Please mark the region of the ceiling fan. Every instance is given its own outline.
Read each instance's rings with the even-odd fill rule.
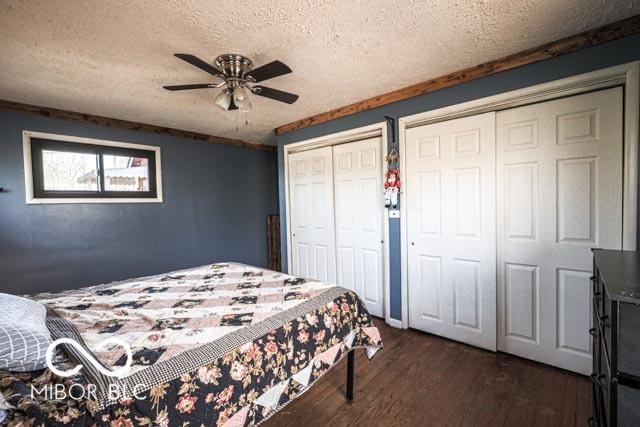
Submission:
[[[248,92],[289,104],[293,103],[298,99],[298,95],[255,84],[273,78],[293,72],[288,66],[277,60],[254,69],[252,61],[247,57],[236,54],[226,54],[218,56],[211,65],[191,54],[177,53],[174,56],[222,80],[218,83],[208,83],[162,86],[168,90],[173,91],[225,87],[215,99],[214,104],[224,110],[251,109],[251,104]]]

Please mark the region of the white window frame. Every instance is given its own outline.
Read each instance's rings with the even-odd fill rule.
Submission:
[[[23,130],[22,134],[23,140],[24,171],[26,204],[85,204],[108,203],[163,203],[161,164],[161,149],[157,146],[144,145],[99,139]],[[156,198],[116,198],[112,197],[96,198],[34,198],[33,168],[31,150],[31,139],[33,138],[52,140],[76,143],[97,145],[151,151],[155,153],[156,173]]]

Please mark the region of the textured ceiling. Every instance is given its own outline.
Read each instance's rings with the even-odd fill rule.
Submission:
[[[459,0],[447,1],[353,0],[207,1],[169,0],[114,1],[96,0],[70,1],[57,0],[27,1],[1,0],[0,5],[0,99],[39,105],[252,141],[273,142],[273,128],[283,124],[538,45],[637,14],[640,10],[640,0]],[[287,63],[295,72],[269,81],[264,85],[300,94],[300,100],[291,106],[255,96],[248,126],[244,124],[244,115],[238,116],[240,128],[236,131],[236,112],[222,112],[213,106],[214,90],[167,92],[161,85],[215,81],[213,77],[171,56],[176,52],[192,53],[208,61],[225,51],[246,54],[258,65],[277,59]]]

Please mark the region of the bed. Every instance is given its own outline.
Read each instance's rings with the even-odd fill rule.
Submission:
[[[189,426],[239,426],[260,424],[305,391],[344,357],[349,357],[348,398],[352,392],[353,370],[353,350],[363,348],[370,359],[382,346],[380,335],[365,307],[354,293],[332,284],[309,280],[237,263],[218,263],[165,274],[56,293],[37,294],[31,297],[47,306],[47,324],[53,339],[69,338],[80,345],[63,344],[56,346],[53,367],[63,371],[82,364],[81,369],[71,377],[58,377],[48,369],[25,373],[0,371],[0,390],[4,398],[0,404],[9,425]],[[101,343],[111,338],[119,338],[131,347],[131,359],[122,345],[113,344],[101,348]],[[125,374],[117,376],[105,375],[100,369],[112,372],[125,368],[129,359],[131,363]],[[93,356],[99,363],[90,363]]]

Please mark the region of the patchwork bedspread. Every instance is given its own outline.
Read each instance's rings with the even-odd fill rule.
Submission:
[[[240,264],[220,263],[166,274],[59,293],[37,295],[32,297],[46,304],[49,311],[48,324],[54,338],[71,338],[78,342],[107,369],[120,369],[128,361],[124,348],[114,344],[101,349],[100,344],[107,338],[119,338],[131,347],[132,364],[125,374],[115,377],[103,374],[74,346],[62,344],[55,366],[62,370],[82,363],[81,372],[70,378],[55,377],[48,369],[22,374],[0,371],[0,410],[5,409],[9,425],[206,426],[213,425],[239,426],[259,424],[304,391],[353,348],[365,348],[370,358],[382,345],[379,334],[363,304],[352,292],[328,283],[307,280]],[[61,384],[67,390],[78,384],[95,387],[95,394],[81,399],[57,399],[31,392],[52,384]],[[135,396],[123,396],[122,392],[135,390]]]

